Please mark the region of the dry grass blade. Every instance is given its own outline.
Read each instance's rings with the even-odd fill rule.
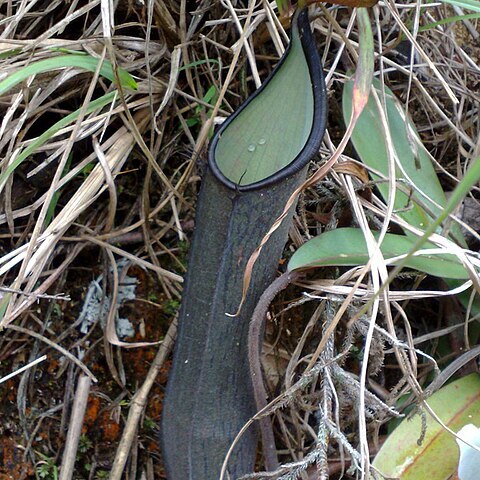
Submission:
[[[31,292],[42,272],[44,266],[49,260],[49,253],[80,213],[94,201],[105,187],[105,173],[101,162],[93,170],[82,186],[75,194],[65,207],[39,237],[37,243],[30,242],[26,248],[22,247],[11,260],[0,269],[0,274],[4,273],[18,263],[28,258],[26,265],[22,273],[23,277],[17,278],[16,285],[20,285],[28,278],[24,291]],[[134,145],[133,136],[124,128],[123,134],[114,146],[108,152],[105,158],[109,171],[114,174],[118,173]],[[140,125],[145,125],[148,118],[145,113],[136,117]],[[4,326],[14,319],[8,317],[8,309],[0,326]],[[9,311],[16,309],[18,315],[23,311],[18,305],[12,304]],[[29,259],[29,252],[33,253]]]
[[[54,342],[51,341],[45,337],[25,328],[14,325],[8,325],[7,328],[11,330],[19,332],[24,333],[30,336],[38,339],[57,350],[79,367],[93,382],[97,383],[99,381],[97,379],[84,364],[73,355],[62,347]]]

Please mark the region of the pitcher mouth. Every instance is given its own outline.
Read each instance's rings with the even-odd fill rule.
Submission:
[[[246,192],[274,185],[302,169],[319,150],[326,125],[327,102],[325,84],[321,62],[310,27],[307,9],[296,10],[292,19],[291,40],[287,49],[277,65],[259,89],[252,94],[222,125],[216,133],[210,145],[208,156],[209,165],[216,178],[225,186],[235,191]],[[275,117],[271,112],[286,102],[284,98],[278,98],[284,92],[292,92],[296,94],[302,103],[290,111],[285,107],[282,115]],[[270,116],[261,119],[264,125],[269,123],[269,128],[262,130],[259,119],[252,122],[256,112],[264,112],[269,109]],[[304,88],[300,90],[293,79],[296,67],[305,67],[299,78],[304,82]],[[287,157],[290,151],[294,152],[291,160]],[[284,124],[278,124],[280,118]],[[284,82],[290,78],[288,85]]]

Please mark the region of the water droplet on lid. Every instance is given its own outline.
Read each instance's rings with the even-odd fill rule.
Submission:
[[[254,146],[256,145],[250,144],[248,147],[248,151],[250,152],[254,152],[256,147]]]
[[[261,138],[258,142],[259,145],[264,145],[266,143],[266,139],[265,138]]]

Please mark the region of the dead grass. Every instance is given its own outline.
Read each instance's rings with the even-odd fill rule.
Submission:
[[[0,80],[28,64],[58,55],[61,48],[86,53],[128,70],[139,83],[136,91],[125,89],[94,74],[76,69],[55,70],[35,77],[4,94],[0,100],[0,175],[17,155],[50,126],[73,111],[83,108],[77,120],[59,131],[22,163],[0,188],[0,253],[1,297],[0,379],[46,354],[48,358],[0,384],[0,450],[3,455],[0,478],[52,478],[61,464],[78,378],[85,374],[92,380],[73,479],[99,479],[112,469],[112,478],[165,478],[157,443],[157,427],[175,326],[169,328],[178,306],[204,152],[216,117],[229,115],[267,75],[287,44],[285,31],[271,4],[263,3],[210,2],[120,2],[113,13],[110,1],[38,2],[5,2],[0,5]],[[419,398],[433,371],[444,366],[466,345],[462,332],[467,317],[455,301],[444,297],[442,284],[430,278],[406,275],[398,279],[359,317],[358,311],[386,279],[387,270],[381,258],[373,258],[369,270],[342,273],[324,269],[277,299],[268,323],[264,357],[268,383],[276,400],[274,427],[285,478],[319,478],[335,477],[350,466],[367,471],[369,458],[382,442],[385,422],[397,414],[393,408],[400,397]],[[436,162],[445,190],[452,190],[480,149],[479,105],[480,53],[477,19],[438,26],[421,32],[421,27],[451,16],[451,7],[434,4],[380,2],[371,14],[376,40],[376,74],[398,94]],[[327,179],[303,193],[285,256],[322,229],[353,224],[385,226],[396,214],[378,202],[367,203],[347,174],[334,171]],[[356,63],[358,33],[350,8],[315,7],[314,27],[325,66],[330,106],[329,125],[321,151],[324,160],[333,157],[345,129],[340,115],[341,86]],[[119,297],[127,275],[136,279],[136,296],[121,303],[120,312],[134,324],[131,339],[118,338],[115,328]],[[95,280],[106,308],[103,323],[97,318],[80,331],[83,303]],[[114,103],[87,114],[87,101],[118,89]],[[478,246],[478,236],[472,231],[471,248]],[[415,45],[412,56],[404,37]],[[477,191],[471,193],[475,213]],[[340,160],[353,160],[347,151]]]

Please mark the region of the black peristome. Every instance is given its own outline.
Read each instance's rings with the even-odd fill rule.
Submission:
[[[215,151],[217,143],[222,134],[235,120],[242,111],[248,107],[249,103],[262,93],[266,86],[283,64],[290,51],[290,46],[265,82],[223,123],[212,140],[209,150],[209,166],[220,182],[233,189],[241,191],[251,191],[264,188],[282,180],[304,168],[318,151],[323,137],[326,125],[327,99],[321,62],[309,24],[307,10],[303,9],[294,16],[293,21],[297,20],[303,48],[309,68],[311,82],[313,90],[314,106],[314,115],[312,129],[305,145],[297,157],[293,159],[289,165],[264,180],[247,185],[239,186],[225,177],[216,164]]]

